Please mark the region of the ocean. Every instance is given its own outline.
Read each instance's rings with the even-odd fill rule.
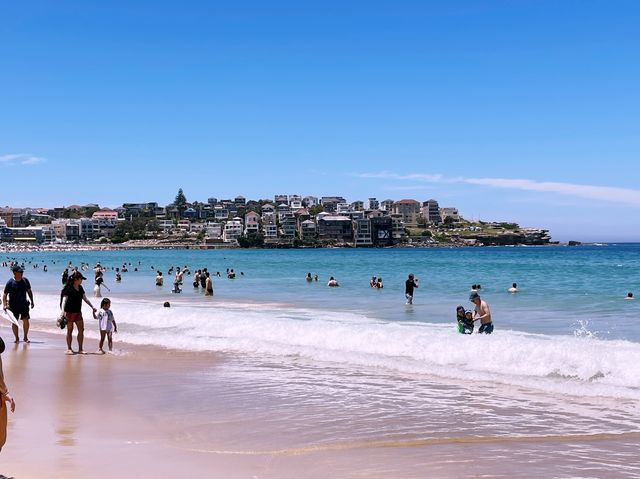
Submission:
[[[211,377],[200,375],[194,379],[204,390],[216,389],[216,409],[222,401],[229,418],[253,418],[254,430],[250,440],[240,431],[229,430],[223,441],[212,432],[188,438],[194,447],[217,451],[238,448],[247,453],[254,449],[302,452],[314,447],[341,450],[367,445],[405,448],[432,443],[439,445],[443,463],[452,460],[460,450],[445,448],[457,441],[479,444],[472,449],[495,455],[500,438],[526,442],[515,447],[543,475],[551,463],[558,477],[575,477],[576,464],[588,464],[595,477],[636,477],[640,464],[636,456],[640,397],[640,300],[625,301],[628,291],[640,295],[640,244],[605,244],[589,246],[397,249],[196,250],[143,250],[5,254],[24,263],[35,294],[32,328],[56,332],[61,270],[69,263],[107,266],[105,281],[119,329],[114,341],[145,344],[190,351],[217,351],[226,358],[225,366],[216,365]],[[480,283],[482,296],[490,305],[496,331],[491,335],[461,335],[456,332],[455,309],[459,304],[472,309],[468,297],[471,285]],[[187,265],[193,271],[205,267],[222,275],[213,277],[214,297],[207,297],[191,284],[193,276],[185,276],[181,294],[172,294],[172,278],[167,274],[168,268]],[[404,282],[410,272],[420,279],[413,305],[405,305]],[[378,464],[377,474],[391,466],[389,477],[415,477],[414,466]],[[214,414],[207,400],[195,401],[194,407],[204,419]],[[371,289],[368,282],[372,276],[383,277],[384,289]],[[85,288],[94,305],[92,272],[89,268]],[[114,267],[128,266],[121,283],[114,282]],[[475,473],[496,471],[492,460],[486,460]],[[153,285],[157,269],[166,275],[163,288]],[[88,337],[97,337],[97,326],[87,319]],[[552,446],[554,440],[580,444],[577,448]],[[222,373],[227,379],[223,391],[213,383]],[[340,288],[326,287],[330,275],[338,280]],[[227,267],[236,271],[236,279],[226,279]],[[306,273],[319,276],[319,281],[305,282]],[[519,293],[506,292],[513,282],[518,283]],[[517,477],[516,468],[504,477]]]

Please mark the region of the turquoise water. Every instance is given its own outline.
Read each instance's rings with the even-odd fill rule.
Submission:
[[[61,271],[68,262],[94,264],[98,261],[107,268],[106,281],[120,331],[117,340],[191,350],[225,351],[243,357],[287,363],[296,358],[316,364],[340,364],[350,368],[381,368],[401,374],[428,374],[460,380],[488,381],[556,393],[640,399],[640,299],[627,302],[624,298],[629,290],[640,294],[640,244],[620,245],[571,247],[427,249],[201,250],[155,250],[55,253],[26,253],[15,257],[26,264],[26,276],[31,280],[38,304],[31,321],[36,329],[54,330]],[[468,337],[455,333],[455,308],[459,303],[469,308],[468,291],[473,283],[481,283],[483,296],[491,306],[495,327],[494,335]],[[222,278],[214,277],[214,298],[204,297],[201,289],[193,289],[190,276],[185,277],[182,294],[171,294],[172,280],[167,273],[170,265],[221,271]],[[421,280],[412,306],[405,305],[404,282],[409,272]],[[131,264],[121,283],[114,283],[114,267]],[[382,276],[385,286],[381,291],[368,287],[372,275]],[[165,287],[154,286],[155,270],[165,272]],[[336,277],[341,286],[333,289],[325,285],[330,276]],[[521,291],[514,295],[505,291],[516,281]],[[236,280],[225,279],[226,268],[236,270]],[[305,282],[306,273],[319,276],[319,282]],[[92,296],[91,270],[84,288]],[[161,306],[168,299],[173,305],[168,309]]]
[[[213,278],[216,298],[260,302],[283,302],[301,307],[324,308],[340,311],[360,311],[382,320],[451,323],[456,305],[461,304],[470,309],[468,294],[471,284],[482,284],[482,296],[491,306],[496,328],[547,334],[588,334],[603,339],[623,339],[640,342],[640,244],[622,244],[602,246],[566,247],[432,249],[399,249],[227,250],[209,251],[187,250],[159,250],[26,254],[17,256],[21,261],[45,262],[49,264],[49,273],[27,269],[26,274],[39,290],[54,291],[59,287],[58,276],[68,261],[78,264],[83,261],[92,265],[99,260],[107,268],[132,263],[121,284],[115,285],[113,271],[106,272],[106,283],[119,295],[144,295],[173,299],[169,292],[173,278],[166,277],[170,266],[188,266],[193,270],[206,267],[211,271],[220,271],[223,278]],[[420,279],[420,287],[415,294],[414,307],[404,306],[404,281],[410,271]],[[154,286],[152,267],[165,273],[165,289],[157,290]],[[181,299],[200,297],[202,293],[194,291],[187,275]],[[385,287],[382,291],[369,288],[369,278],[374,275],[383,277]],[[329,276],[335,276],[342,287],[333,289],[325,287]],[[234,282],[224,278],[226,268],[233,268],[238,274]],[[517,282],[521,292],[512,295],[505,292],[512,282]],[[308,283],[304,280],[307,272],[319,275],[319,282]],[[639,295],[636,301],[623,300],[629,290]],[[87,276],[86,290],[92,287],[91,275]]]

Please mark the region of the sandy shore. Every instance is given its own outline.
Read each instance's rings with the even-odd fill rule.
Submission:
[[[190,468],[204,470],[204,466],[194,454],[171,447],[163,433],[155,424],[156,417],[162,415],[161,408],[148,410],[148,414],[139,414],[141,404],[153,404],[158,395],[165,395],[170,402],[186,368],[192,371],[216,361],[215,355],[189,355],[161,349],[127,346],[125,354],[117,356],[80,355],[68,356],[63,355],[62,337],[33,332],[31,344],[9,344],[3,356],[4,371],[10,390],[17,402],[16,413],[9,418],[8,441],[0,456],[0,473],[16,478],[135,477],[180,477]],[[11,337],[9,330],[3,327],[1,333],[8,341]]]
[[[33,332],[31,345],[10,343],[2,356],[7,384],[17,403],[16,413],[10,416],[8,441],[0,456],[0,474],[18,479],[55,478],[207,478],[327,478],[508,477],[512,478],[567,477],[566,471],[579,471],[584,467],[595,473],[589,477],[633,477],[640,469],[640,463],[633,467],[640,434],[549,436],[537,431],[528,437],[499,436],[436,437],[425,439],[402,435],[377,442],[375,428],[358,440],[351,434],[329,440],[311,438],[330,426],[333,416],[324,412],[323,399],[310,415],[287,392],[287,384],[275,385],[286,393],[270,397],[268,390],[238,379],[233,368],[226,367],[231,360],[220,354],[187,352],[117,343],[118,355],[65,356],[64,336]],[[346,431],[357,431],[368,415],[348,420]],[[12,340],[9,328],[2,326],[0,333],[6,340]],[[96,339],[87,339],[88,350],[95,350]],[[265,377],[265,384],[278,382],[275,378]],[[332,400],[339,405],[341,396]]]

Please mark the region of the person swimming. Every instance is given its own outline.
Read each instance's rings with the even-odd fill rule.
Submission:
[[[328,280],[327,286],[332,287],[338,287],[339,285],[336,279],[332,276],[331,275],[329,282]]]
[[[472,312],[469,310],[465,311],[464,307],[460,305],[456,309],[456,316],[458,332],[462,334],[472,334],[474,329],[474,325]]]

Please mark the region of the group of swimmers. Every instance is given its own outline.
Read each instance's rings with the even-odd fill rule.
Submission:
[[[212,274],[207,267],[194,271],[193,280],[193,287],[197,289],[201,287],[204,291],[206,296],[213,296],[213,291]],[[175,275],[173,283],[173,288],[172,292],[177,293],[181,293],[185,275],[191,275],[191,271],[186,265],[183,267],[175,267]],[[164,282],[164,277],[162,271],[156,270],[155,285],[159,287],[163,286]],[[226,268],[226,277],[229,279],[236,279],[236,274],[234,269]],[[170,267],[168,271],[169,275],[173,274],[174,267]],[[221,277],[221,274],[218,270],[215,274],[217,277]],[[244,276],[244,272],[240,272],[240,276]]]

